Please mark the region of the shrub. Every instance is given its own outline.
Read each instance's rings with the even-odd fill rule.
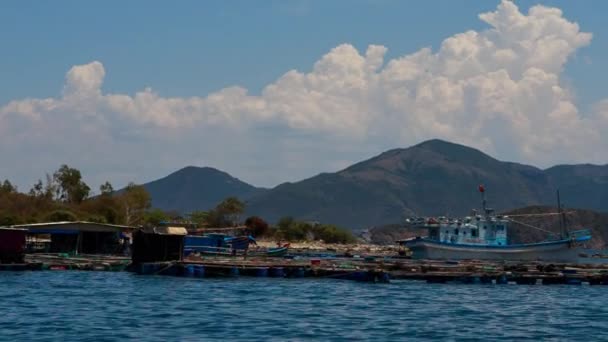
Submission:
[[[77,216],[73,213],[67,210],[55,210],[48,214],[45,219],[49,222],[71,221],[78,221],[78,220]]]
[[[269,231],[269,227],[268,223],[259,217],[255,216],[250,216],[252,217],[247,218],[245,222],[245,224],[251,231],[252,235],[256,237],[260,237],[266,235],[268,235]]]

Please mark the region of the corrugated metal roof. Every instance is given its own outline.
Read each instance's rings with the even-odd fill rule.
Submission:
[[[11,228],[21,228],[26,229],[31,232],[34,232],[56,228],[59,228],[63,230],[107,232],[114,232],[134,230],[136,227],[91,222],[85,221],[62,221],[60,222],[54,222],[38,223],[15,225],[11,226]]]

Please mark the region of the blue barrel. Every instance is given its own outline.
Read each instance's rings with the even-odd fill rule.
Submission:
[[[305,277],[305,272],[304,268],[300,268],[302,267],[294,269],[291,273],[290,276],[294,278],[301,278]]]
[[[144,275],[153,274],[159,269],[159,265],[155,263],[142,263],[139,268],[138,273]]]
[[[194,277],[203,278],[205,274],[205,270],[203,265],[194,265]]]
[[[183,275],[186,277],[194,277],[195,273],[195,269],[194,265],[184,265],[183,271]]]
[[[269,272],[271,277],[275,277],[280,278],[284,277],[285,275],[283,267],[272,267],[271,269],[270,267],[270,272]]]
[[[268,268],[258,268],[257,270],[256,268],[255,276],[258,277],[267,277],[268,275]]]
[[[171,264],[173,265],[168,266],[162,270],[159,274],[163,275],[172,276],[179,276],[178,269],[176,266],[176,264]]]
[[[581,285],[582,281],[581,279],[573,278],[566,278],[566,284],[571,285]]]
[[[383,272],[382,272],[379,277],[379,279],[378,281],[382,283],[389,283],[390,281],[390,277],[389,273]]]

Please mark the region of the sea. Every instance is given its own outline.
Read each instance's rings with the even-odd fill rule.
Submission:
[[[572,341],[608,341],[608,286],[431,284],[413,281],[393,281],[389,284],[361,283],[343,280],[248,278],[197,279],[162,276],[142,276],[124,272],[47,271],[43,272],[0,272],[0,341],[323,341],[414,341],[419,340],[506,341],[539,340]]]

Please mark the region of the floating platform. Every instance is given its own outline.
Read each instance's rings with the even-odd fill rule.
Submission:
[[[465,261],[438,261],[422,260],[416,261],[410,260],[389,265],[392,279],[404,279],[425,281],[429,283],[457,283],[480,284],[507,284],[530,285],[551,285],[555,284],[578,285],[608,285],[608,265],[589,265],[569,264],[531,263],[493,262],[469,260]]]
[[[14,264],[0,264],[0,271],[8,271],[12,272],[23,271],[33,271],[42,270],[44,266],[43,264],[39,263],[16,263]]]
[[[280,279],[285,278],[293,279],[297,278],[338,279],[382,283],[402,279],[422,281],[431,283],[502,284],[541,285],[563,284],[572,285],[608,285],[608,263],[578,264],[564,264],[540,262],[507,262],[472,260],[418,260],[387,257],[337,257],[329,258],[291,257],[287,258],[267,257],[260,258],[226,257],[207,257],[168,262],[150,262],[131,265],[130,259],[118,256],[97,255],[31,254],[25,256],[25,263],[0,264],[0,271],[26,271],[47,270],[51,271],[76,270],[99,271],[130,271],[140,274],[203,278],[226,277],[263,277]]]
[[[62,253],[43,253],[39,254],[30,254],[26,255],[25,260],[28,264],[40,265],[39,270],[75,270],[98,271],[124,271],[130,263],[130,258],[110,255],[79,255],[75,256]]]
[[[162,275],[203,278],[222,277],[257,277],[280,278],[316,278],[339,279],[366,282],[388,283],[390,279],[389,273],[381,269],[373,268],[340,268],[301,263],[286,263],[281,259],[267,260],[263,262],[235,262],[235,260],[191,261],[159,262],[143,263],[131,266],[131,271],[143,275]]]

